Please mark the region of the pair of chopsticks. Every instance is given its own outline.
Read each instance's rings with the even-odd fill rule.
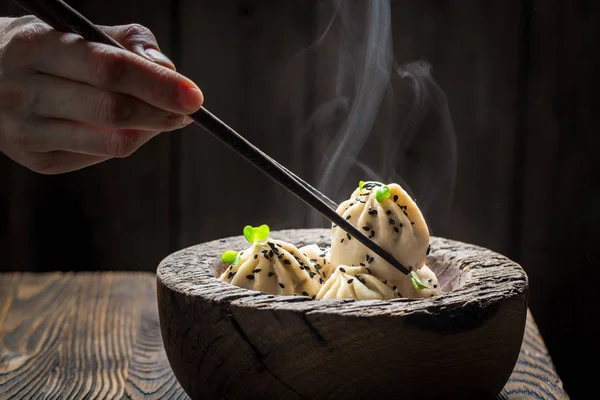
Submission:
[[[403,265],[336,212],[337,204],[256,147],[243,137],[203,107],[200,110],[189,116],[196,124],[202,127],[256,167],[295,195],[379,256],[406,275],[410,271]],[[114,46],[126,50],[123,46],[100,30],[92,23],[62,0],[12,0],[19,6],[48,24],[58,31],[75,33],[80,35],[87,40]]]

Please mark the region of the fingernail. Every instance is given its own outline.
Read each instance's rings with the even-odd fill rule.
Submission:
[[[179,92],[179,102],[180,106],[190,113],[198,110],[201,106],[203,102],[203,95],[201,91],[196,87],[188,84],[181,84]]]
[[[158,64],[162,65],[168,68],[175,70],[175,66],[171,60],[166,56],[162,53],[152,48],[147,48],[143,50],[145,51],[144,52],[149,59]]]

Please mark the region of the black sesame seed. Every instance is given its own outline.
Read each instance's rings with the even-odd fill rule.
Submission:
[[[263,254],[265,259],[267,259],[268,261],[269,257],[268,254]]]
[[[334,224],[333,223],[332,228],[336,228],[337,226],[338,225]]]
[[[352,283],[354,279],[352,278],[348,280],[347,283],[350,284]]]
[[[394,195],[393,200],[394,198],[394,202],[396,202],[398,199],[398,195]]]
[[[233,269],[233,265],[229,267],[229,270],[232,270]]]
[[[339,270],[343,273],[347,272],[346,271],[343,267],[340,267]]]
[[[369,257],[369,260],[366,262],[370,264],[371,263],[375,260],[374,259],[373,257]]]
[[[235,274],[236,273],[229,272],[227,276],[228,279],[231,279]]]
[[[246,278],[250,280],[253,280],[254,279],[254,275],[247,275]]]
[[[411,225],[414,225],[415,223],[416,222],[411,222]]]
[[[302,295],[306,296],[309,296],[309,294],[305,291],[304,292],[303,290]]]
[[[359,265],[364,267],[365,266],[367,265],[363,263],[360,263]]]
[[[438,286],[439,285],[435,284],[434,283],[433,288],[437,288]]]
[[[367,266],[366,269],[367,270],[370,275],[371,273],[371,271]]]
[[[376,231],[372,230],[369,236],[369,238],[373,238],[375,236],[375,232]]]
[[[408,217],[408,215],[406,211],[403,211],[404,215]]]
[[[320,270],[322,268],[320,264],[315,264],[315,266],[316,270]]]
[[[404,227],[403,226],[403,224],[401,223],[399,223],[400,228]]]
[[[283,246],[280,244],[276,244],[276,246],[281,247]]]
[[[363,226],[362,229],[366,231],[369,231],[370,229],[370,227],[368,226]]]
[[[366,261],[370,260],[369,259],[369,255],[367,253],[366,257]]]
[[[286,259],[282,262],[287,265],[291,265],[291,263],[289,259]]]
[[[434,281],[430,278],[429,280],[428,278],[428,282],[432,283],[430,282]]]
[[[312,296],[313,301],[315,298],[316,298],[316,294]]]
[[[312,278],[317,274],[314,272],[309,272],[310,279],[311,278]]]
[[[427,249],[426,255],[429,255],[430,253],[431,248],[430,245],[429,245]]]
[[[386,284],[387,284],[387,280],[384,280],[383,283]]]
[[[347,239],[349,240],[353,239],[352,238],[349,233],[346,233]]]
[[[269,252],[269,256],[272,257],[273,257],[274,253],[272,250],[270,251]]]
[[[326,272],[323,272],[322,276],[323,274],[323,278],[327,279]]]
[[[254,256],[254,259],[257,259],[258,257],[258,256],[256,253]]]
[[[388,215],[392,214],[391,213],[391,210],[387,210],[386,213]]]
[[[261,269],[257,269],[253,270],[253,273],[256,273],[261,272]]]
[[[274,272],[269,272],[268,275],[270,277],[274,275]]]
[[[390,218],[389,221],[390,224],[394,225],[395,224],[395,220],[392,218]]]
[[[346,220],[349,220],[351,217],[351,215],[347,215],[346,218]]]
[[[278,259],[280,259],[284,257],[285,256],[282,252],[281,254],[278,254]]]
[[[268,253],[268,250],[261,250],[262,253]]]
[[[341,243],[345,242],[344,241],[344,238],[342,238],[340,242]]]
[[[397,233],[399,233],[399,228],[398,227],[394,227],[394,231]]]
[[[397,288],[397,287],[395,284],[392,288],[392,290],[396,290]]]
[[[368,211],[369,214],[372,215],[377,215],[377,210],[372,210]]]
[[[285,287],[283,283],[279,283],[280,288],[285,288]]]
[[[354,203],[350,203],[349,206],[350,207],[354,205]]]
[[[322,285],[323,281],[323,278],[321,277],[320,276],[319,281]]]

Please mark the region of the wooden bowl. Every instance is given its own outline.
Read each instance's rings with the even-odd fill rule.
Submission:
[[[170,364],[183,389],[194,399],[305,399],[382,399],[386,396],[409,399],[477,399],[494,398],[506,383],[518,358],[526,320],[528,279],[522,268],[504,256],[474,245],[433,237],[428,264],[438,275],[444,293],[438,297],[426,299],[399,299],[387,301],[313,300],[300,296],[275,296],[240,288],[217,280],[212,269],[226,249],[244,249],[247,245],[242,236],[208,242],[176,252],[162,261],[157,272],[157,295],[162,337]],[[313,243],[329,245],[329,229],[275,231],[270,236],[300,246]]]

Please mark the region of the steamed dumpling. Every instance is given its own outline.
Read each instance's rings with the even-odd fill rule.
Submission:
[[[333,271],[333,268],[330,261],[330,248],[322,248],[315,244],[310,245],[306,245],[298,249],[305,255],[306,255],[319,271],[321,275],[324,280],[328,279],[331,275]]]
[[[268,294],[285,295],[301,295],[315,297],[321,287],[323,280],[319,271],[313,262],[297,248],[289,243],[276,240],[270,240],[262,243],[255,243],[249,248],[241,252],[239,262],[235,265],[229,266],[218,279],[243,288],[260,291]]]
[[[360,300],[387,300],[399,297],[398,292],[380,280],[371,275],[368,268],[342,265],[338,267],[321,288],[316,297],[318,299],[338,299],[342,298]]]
[[[428,228],[423,216],[413,199],[398,184],[388,184],[389,195],[380,197],[378,202],[377,193],[381,189],[380,194],[387,194],[383,184],[378,182],[367,182],[353,192],[351,198],[345,201],[338,206],[337,212],[380,246],[410,270],[418,271],[424,264],[428,253],[430,236]],[[342,265],[368,266],[375,277],[381,280],[386,280],[391,284],[402,288],[411,283],[410,276],[406,276],[349,235],[342,229],[334,225],[332,231],[331,265]],[[405,293],[401,291],[403,297],[410,297]]]
[[[436,296],[441,294],[441,290],[439,282],[434,272],[428,267],[425,265],[415,272],[421,284],[428,287],[419,289],[415,288],[412,283],[412,279],[404,279],[401,283],[399,290],[403,297],[412,298],[423,298]]]

